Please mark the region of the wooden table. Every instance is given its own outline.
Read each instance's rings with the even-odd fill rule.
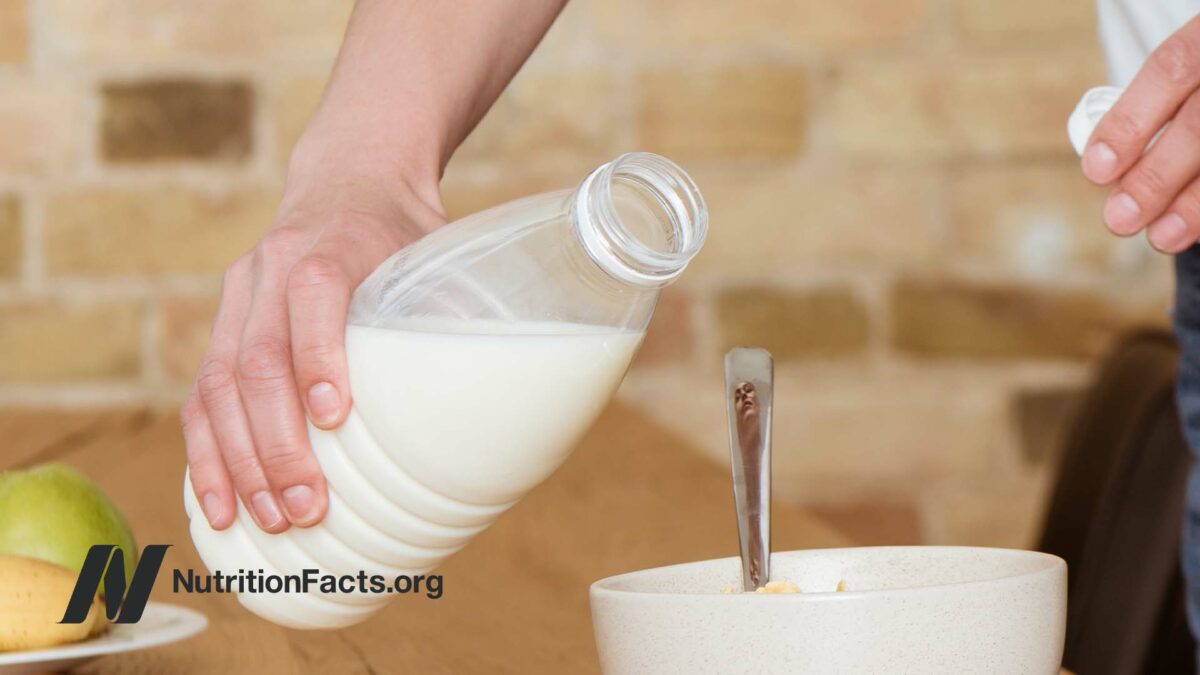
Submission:
[[[442,568],[445,595],[437,601],[404,595],[367,622],[342,631],[288,631],[253,616],[229,596],[172,594],[169,568],[204,569],[187,536],[181,497],[184,458],[177,420],[173,414],[145,410],[71,414],[39,412],[0,413],[0,468],[20,467],[53,460],[68,463],[87,473],[105,489],[132,523],[139,543],[172,543],[152,599],[186,605],[206,613],[211,623],[207,631],[191,640],[155,649],[104,658],[85,666],[81,672],[103,674],[234,673],[474,673],[567,674],[598,672],[587,601],[588,584],[604,576],[647,567],[737,554],[731,491],[727,473],[629,407],[611,406],[565,466]],[[846,545],[850,543],[817,517],[777,505],[773,518],[774,545],[778,550]]]

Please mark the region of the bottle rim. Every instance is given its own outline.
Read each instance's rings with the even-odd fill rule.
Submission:
[[[703,245],[707,233],[708,221],[707,209],[698,187],[687,173],[672,161],[653,153],[635,152],[622,155],[598,168],[586,177],[577,190],[572,203],[572,217],[578,236],[590,258],[603,270],[620,281],[641,286],[663,286],[679,276]],[[614,197],[614,186],[629,188],[640,194],[656,211],[662,225],[667,228],[664,245],[652,245],[636,234],[623,219]]]

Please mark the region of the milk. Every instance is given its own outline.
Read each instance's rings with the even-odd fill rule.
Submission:
[[[642,333],[568,323],[510,322],[423,318],[394,320],[385,326],[349,325],[345,336],[353,409],[345,425],[332,432],[309,427],[310,442],[329,484],[330,504],[327,519],[313,528],[292,528],[279,536],[262,532],[242,506],[233,525],[220,533],[209,528],[187,481],[185,496],[193,541],[210,572],[263,569],[267,574],[298,574],[306,567],[337,575],[378,574],[389,576],[425,573],[453,554],[562,463],[615,391],[641,340]],[[238,599],[251,610],[279,624],[303,628],[333,628],[357,623],[387,602],[388,595],[312,594],[241,594]]]
[[[449,497],[470,503],[497,504],[513,501],[558,466],[616,389],[640,340],[640,335],[562,323],[518,323],[516,332],[506,324],[426,320],[387,328],[348,327],[347,346],[350,379],[355,405],[365,425],[396,464],[416,480]]]

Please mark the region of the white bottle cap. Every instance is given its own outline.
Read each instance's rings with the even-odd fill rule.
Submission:
[[[1068,123],[1068,134],[1071,142],[1077,154],[1082,155],[1087,143],[1096,127],[1105,114],[1111,109],[1124,90],[1117,87],[1104,86],[1094,88],[1085,93],[1070,117]]]

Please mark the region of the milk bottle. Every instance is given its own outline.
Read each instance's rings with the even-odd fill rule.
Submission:
[[[423,575],[454,553],[560,465],[615,391],[639,345],[661,289],[678,277],[702,245],[707,227],[707,212],[696,186],[678,166],[656,155],[632,152],[594,170],[577,188],[529,197],[456,221],[389,258],[355,291],[348,319],[346,346],[353,407],[345,425],[331,432],[308,426],[310,442],[329,484],[329,514],[318,526],[271,534],[261,531],[241,504],[234,525],[220,532],[210,528],[186,479],[184,496],[193,542],[210,573],[300,575],[307,568],[334,575]],[[389,594],[310,590],[306,593],[239,593],[240,602],[261,617],[293,628],[337,628],[360,622],[388,602]]]

